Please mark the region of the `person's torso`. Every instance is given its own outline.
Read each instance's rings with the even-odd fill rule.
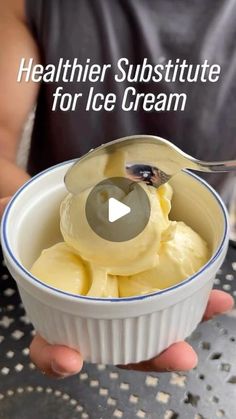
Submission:
[[[43,83],[40,90],[29,158],[29,170],[32,175],[49,166],[68,159],[79,157],[90,149],[108,141],[128,135],[139,134],[157,135],[168,139],[189,153],[201,159],[210,160],[233,158],[236,153],[235,133],[236,129],[236,103],[235,99],[236,87],[236,51],[235,47],[236,31],[236,5],[234,1],[218,0],[209,0],[205,2],[181,0],[177,2],[173,0],[51,0],[26,0],[28,22],[40,49],[42,64],[58,64],[60,58],[72,60],[77,57],[79,63],[85,64],[88,58],[91,63],[110,64],[115,68],[119,58],[126,57],[132,65],[140,64],[145,57],[150,64],[164,63],[169,60],[186,59],[188,63],[197,64],[207,59],[210,64],[216,63],[221,66],[221,74],[218,83],[166,83],[135,83],[136,92],[150,92],[157,96],[160,92],[166,94],[183,92],[187,94],[185,111],[144,112],[140,107],[137,111],[123,111],[119,105],[112,112],[100,111],[86,111],[83,102],[73,111],[51,111],[53,94],[58,86],[63,86],[63,93],[82,93],[85,100],[92,85],[96,92],[106,93],[111,92],[116,94],[118,104],[129,82],[117,83],[112,75],[105,78],[104,82],[91,83],[87,82],[73,83]]]

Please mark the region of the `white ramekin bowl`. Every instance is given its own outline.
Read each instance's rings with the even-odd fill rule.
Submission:
[[[195,175],[185,172],[176,175],[171,182],[175,192],[172,205],[172,218],[184,221],[197,231],[209,244],[212,256],[208,262],[199,272],[182,282],[170,288],[148,295],[118,299],[106,299],[77,296],[52,288],[31,275],[28,270],[43,248],[48,247],[62,239],[59,228],[59,205],[66,193],[63,178],[72,162],[67,162],[53,167],[39,174],[26,183],[14,196],[7,207],[2,220],[1,229],[1,240],[6,264],[10,272],[15,279],[26,311],[36,330],[50,343],[67,345],[80,351],[86,361],[111,364],[124,364],[152,358],[173,343],[184,339],[191,334],[201,320],[206,306],[216,273],[223,261],[227,250],[229,233],[226,209],[217,193],[205,182]]]

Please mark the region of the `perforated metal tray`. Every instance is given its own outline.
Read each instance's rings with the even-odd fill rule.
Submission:
[[[78,418],[107,419],[118,418],[133,419],[138,418],[159,419],[232,419],[236,417],[236,309],[228,315],[222,315],[208,322],[201,324],[188,340],[195,348],[199,357],[198,367],[188,373],[145,373],[123,370],[109,366],[85,364],[80,374],[71,378],[62,380],[52,380],[42,375],[30,361],[28,347],[34,333],[29,321],[26,317],[13,280],[2,263],[0,254],[0,415],[0,419],[74,419]],[[236,298],[236,249],[230,248],[222,270],[218,274],[215,283],[215,288],[227,290]]]

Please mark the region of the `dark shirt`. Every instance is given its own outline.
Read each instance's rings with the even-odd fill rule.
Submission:
[[[28,169],[32,175],[60,161],[78,157],[100,144],[128,135],[139,134],[150,134],[164,137],[195,157],[206,160],[232,159],[236,157],[236,50],[235,46],[236,34],[236,2],[232,0],[191,0],[105,0],[26,0],[26,8],[29,25],[39,47],[43,66],[49,63],[56,65],[61,57],[72,60],[77,57],[80,63],[85,64],[88,57],[95,63],[111,63],[114,67],[120,57],[127,57],[132,64],[141,63],[145,57],[153,64],[179,58],[184,59],[193,64],[202,63],[206,58],[210,64],[217,63],[221,65],[221,74],[218,83],[149,83],[146,87],[141,83],[135,86],[138,92],[149,91],[155,94],[162,92],[185,92],[188,96],[185,111],[145,112],[141,110],[126,112],[118,108],[111,112],[87,112],[80,106],[73,112],[51,111],[53,94],[57,86],[62,85],[67,93],[82,92],[86,97],[90,85],[86,83],[43,83],[40,88],[29,158]],[[96,83],[95,89],[104,93],[113,92],[120,97],[128,83],[116,84],[111,76],[102,83]],[[224,176],[217,174],[208,179],[215,186],[219,185]]]

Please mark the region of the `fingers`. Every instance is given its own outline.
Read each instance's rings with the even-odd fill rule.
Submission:
[[[6,206],[10,200],[12,198],[10,197],[4,197],[6,198],[1,198],[0,201],[0,220],[2,216]]]
[[[30,356],[32,360],[39,369],[44,373],[52,377],[61,378],[67,377],[74,374],[78,373],[82,369],[83,361],[81,355],[76,351],[65,346],[53,345],[48,344],[43,338],[38,335],[36,335],[31,344],[30,349]]]
[[[198,359],[197,355],[193,349],[188,343],[184,342],[179,342],[172,345],[164,351],[158,356],[150,360],[141,362],[136,364],[130,364],[122,366],[118,366],[121,368],[142,371],[162,372],[173,371],[185,371],[189,370],[193,368],[197,365]]]
[[[232,309],[234,305],[234,301],[233,297],[229,294],[223,291],[219,290],[212,290],[210,295],[205,313],[203,317],[203,320],[208,320],[214,316],[218,314],[224,313]]]

